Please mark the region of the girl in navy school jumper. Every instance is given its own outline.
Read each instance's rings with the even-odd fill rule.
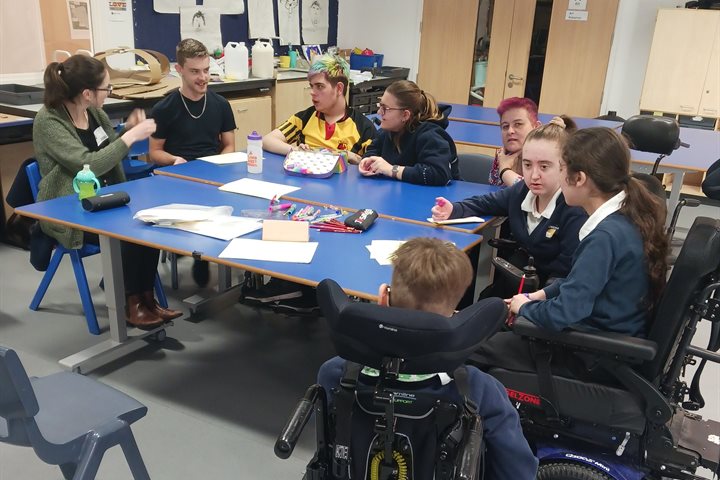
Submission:
[[[456,147],[453,140],[445,130],[449,123],[447,117],[452,107],[444,106],[442,112],[431,95],[421,90],[413,81],[401,80],[389,85],[381,98],[378,112],[382,121],[380,132],[365,152],[365,156],[359,165],[359,172],[365,176],[381,175],[410,183],[425,185],[446,185],[454,179],[459,179],[459,170]]]
[[[574,257],[572,269],[567,278],[529,295],[516,295],[510,303],[511,311],[541,326],[557,331],[570,327],[589,330],[613,331],[633,336],[645,336],[647,318],[659,298],[666,281],[668,242],[663,230],[664,218],[659,200],[629,173],[630,153],[624,140],[613,130],[605,128],[588,128],[572,134],[563,148],[563,174],[562,190],[568,204],[581,207],[591,215],[580,231],[580,244]]]
[[[568,206],[560,189],[561,176],[560,167],[562,144],[569,132],[575,131],[575,123],[569,117],[556,117],[553,121],[528,133],[522,149],[522,165],[524,182],[517,182],[513,186],[487,195],[473,197],[460,202],[451,203],[442,197],[438,198],[432,210],[433,219],[439,221],[451,218],[459,218],[476,215],[507,216],[512,237],[533,256],[543,286],[549,278],[561,278],[567,276],[570,270],[572,256],[578,244],[578,233],[587,216],[583,209]]]
[[[571,328],[582,330],[607,331],[642,337],[646,334],[646,323],[660,297],[666,279],[668,243],[663,229],[665,217],[659,199],[648,191],[641,182],[629,175],[630,153],[626,143],[615,131],[607,128],[588,128],[576,132],[567,139],[562,151],[562,190],[568,204],[582,207],[591,215],[580,231],[580,243],[573,258],[572,269],[567,277],[533,293],[516,295],[509,301],[511,314],[523,316],[539,326],[555,331]],[[477,352],[470,362],[483,368],[495,366],[515,371],[536,372],[536,366],[527,341],[511,332],[501,332],[493,336]],[[587,370],[582,361],[567,351],[555,348],[551,365],[554,374],[589,379],[599,374]]]

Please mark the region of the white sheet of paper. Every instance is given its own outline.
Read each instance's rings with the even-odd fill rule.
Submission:
[[[431,218],[427,218],[428,222],[444,225],[460,224],[469,223],[484,223],[485,221],[483,218],[475,216],[469,216],[471,217],[458,218],[454,219],[450,219],[442,221],[435,221]]]
[[[241,0],[203,0],[203,6],[213,8],[218,8],[221,14],[244,14],[244,2]]]
[[[248,12],[249,38],[268,38],[276,36],[275,25],[275,16],[273,7],[273,3],[266,0],[248,0]]]
[[[303,44],[328,44],[329,15],[329,4],[328,0],[304,0],[302,3],[302,36]]]
[[[391,240],[373,240],[370,245],[366,245],[366,247],[370,253],[370,258],[376,260],[381,265],[391,265],[391,257],[393,254],[405,241]]]
[[[278,13],[279,35],[281,38],[281,43],[284,45],[288,44],[301,45],[300,33],[299,0],[278,0]]]
[[[220,190],[256,197],[263,198],[270,200],[275,196],[278,198],[300,189],[299,187],[294,187],[286,185],[268,182],[247,178],[228,183],[219,187]]]
[[[209,52],[213,52],[218,49],[223,49],[220,25],[220,10],[216,8],[209,8],[202,6],[180,7],[180,28],[181,38],[193,38],[203,43]]]
[[[250,239],[244,239],[234,238],[218,257],[223,258],[231,258],[281,262],[292,263],[302,263],[306,264],[311,262],[319,242],[298,242],[266,241]]]
[[[177,229],[222,240],[228,241],[234,238],[242,236],[262,228],[262,223],[258,219],[228,216],[229,217],[218,217],[211,220],[194,222],[183,222],[170,225],[155,225],[156,227]]]
[[[168,204],[138,211],[132,218],[146,222],[170,224],[179,222],[202,221],[221,216],[230,216],[233,211],[233,207],[229,206],[218,206],[214,207],[201,205],[187,204]]]
[[[238,163],[242,163],[247,162],[247,154],[244,152],[233,152],[231,153],[208,156],[198,158],[201,160],[219,165]]]
[[[181,7],[191,7],[196,5],[196,0],[153,0],[153,7],[154,11],[158,13],[162,13],[179,14]]]

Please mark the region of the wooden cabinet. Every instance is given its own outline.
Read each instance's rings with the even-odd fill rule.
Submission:
[[[715,117],[720,117],[720,24],[719,24],[714,43],[710,56],[709,65],[704,85],[701,96],[698,114],[702,116]]]
[[[295,80],[279,81],[276,83],[273,101],[273,128],[276,128],[291,116],[298,112],[306,109],[311,105],[310,86],[306,78]]]
[[[264,135],[268,133],[272,130],[272,101],[270,96],[255,97],[228,99],[232,109],[236,124],[235,139],[235,147],[236,151],[245,151],[247,144],[247,136],[253,131],[257,131],[259,135]]]
[[[717,52],[720,23],[720,12],[709,10],[677,9],[658,10],[656,24],[640,102],[640,109],[690,115],[718,116],[718,70],[720,70],[720,60]],[[701,104],[706,113],[701,112]]]

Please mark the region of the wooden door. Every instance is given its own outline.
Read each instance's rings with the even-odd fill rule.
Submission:
[[[236,124],[235,137],[235,151],[244,151],[247,146],[247,136],[255,131],[262,136],[268,133],[272,130],[272,101],[270,96],[263,96],[261,97],[253,97],[234,99],[230,99],[229,102],[232,109]]]
[[[495,107],[505,98],[517,96],[524,97],[526,78],[533,28],[536,0],[497,0],[494,5],[485,93],[483,107]]]
[[[477,25],[479,0],[424,0],[421,30],[420,51],[417,83],[422,89],[431,93],[439,101],[462,104],[468,104],[474,56],[474,41]],[[393,19],[387,19],[391,24]]]
[[[587,0],[586,20],[567,20],[568,5],[567,1],[557,0],[553,3],[552,13],[539,107],[542,112],[588,117],[595,117],[599,115],[612,42],[619,0]]]
[[[708,68],[698,110],[698,114],[702,116],[715,117],[720,117],[720,21],[716,30],[714,43],[710,55],[710,59],[708,63]]]
[[[658,10],[654,34],[640,102],[641,109],[695,115],[701,100],[702,90],[705,83],[710,55],[713,44],[717,41],[719,12],[704,10],[680,9]]]

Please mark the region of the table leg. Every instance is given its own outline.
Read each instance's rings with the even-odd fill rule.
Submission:
[[[110,338],[77,353],[64,358],[58,362],[65,368],[78,373],[85,373],[127,354],[147,344],[143,339],[164,330],[169,324],[162,325],[148,331],[132,328],[129,332],[126,325],[125,308],[125,295],[120,240],[101,235],[99,236],[105,287],[105,291],[109,317]]]

